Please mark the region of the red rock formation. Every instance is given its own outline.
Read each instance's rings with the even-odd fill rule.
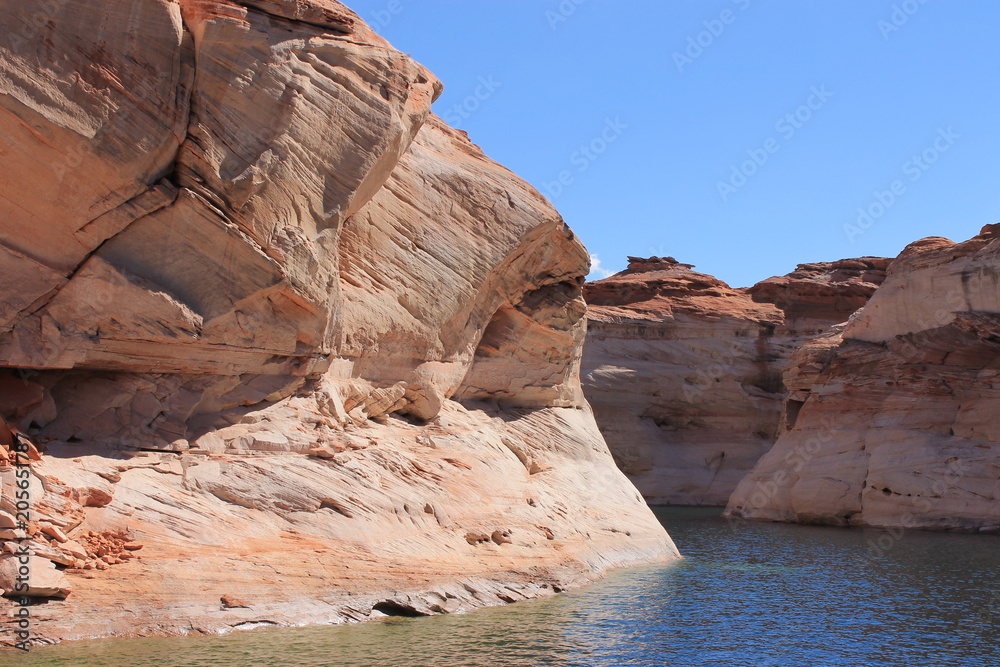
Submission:
[[[783,311],[784,328],[797,337],[806,336],[811,332],[822,332],[833,324],[843,322],[852,314],[867,303],[876,288],[883,282],[890,259],[866,257],[858,259],[845,259],[833,262],[801,264],[791,273],[766,279],[745,290],[758,302],[775,304]]]
[[[32,594],[62,593],[32,630],[43,640],[127,634],[209,632],[262,624],[337,623],[395,610],[434,614],[532,597],[588,581],[611,567],[678,557],[671,541],[612,460],[579,389],[578,369],[585,324],[582,286],[588,255],[545,198],[428,112],[441,86],[428,71],[378,37],[347,8],[329,0],[82,0],[11,6],[0,18],[9,46],[0,50],[0,279],[4,292],[0,320],[0,413],[45,449],[30,476],[32,522],[16,528],[13,466],[2,466],[0,586],[11,591],[10,553],[28,541],[39,559]]]
[[[790,428],[742,481],[729,502],[727,514],[749,518],[854,525],[1000,531],[1000,422],[997,418],[1000,391],[1000,226],[993,224],[972,240],[957,244],[942,238],[927,238],[909,245],[890,267],[884,284],[842,331],[810,343],[797,352],[784,377],[791,390],[787,409]]]
[[[724,505],[741,478],[771,446],[778,436],[785,393],[780,374],[789,356],[803,341],[844,320],[866,302],[883,278],[888,259],[868,258],[802,265],[789,275],[771,278],[747,289],[733,289],[717,278],[696,272],[670,258],[631,259],[628,270],[585,286],[590,321],[583,362],[583,386],[617,462],[651,503]]]

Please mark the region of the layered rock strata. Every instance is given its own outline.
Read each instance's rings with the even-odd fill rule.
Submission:
[[[885,282],[864,309],[857,313],[843,330],[809,343],[796,353],[784,377],[791,391],[786,408],[789,429],[737,487],[726,510],[730,516],[798,522],[1000,532],[1000,291],[1000,225],[993,225],[971,240],[959,244],[937,236],[912,243],[891,265]]]
[[[12,553],[27,544],[32,552],[32,596],[54,596],[34,616],[33,641],[133,634],[211,632],[270,624],[337,623],[385,614],[431,614],[519,600],[587,582],[612,567],[678,558],[673,543],[613,462],[580,389],[579,366],[586,321],[581,290],[589,256],[546,199],[428,111],[442,86],[428,71],[378,37],[347,8],[331,0],[84,0],[12,7],[0,17],[0,235],[0,413],[10,440],[30,439],[43,453],[30,464],[31,522],[17,526],[14,449],[0,472],[1,585],[10,593]],[[0,604],[6,619],[18,601],[6,598]],[[12,643],[14,626],[7,620],[2,642]]]
[[[651,504],[724,505],[739,481],[778,439],[786,390],[780,374],[793,351],[806,340],[843,321],[864,304],[884,278],[888,260],[871,257],[802,265],[790,274],[765,280],[750,288],[735,289],[670,258],[631,258],[627,271],[586,285],[589,326],[583,361],[583,386],[617,462]]]

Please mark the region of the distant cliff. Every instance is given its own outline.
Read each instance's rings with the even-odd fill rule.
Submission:
[[[863,310],[841,331],[810,342],[795,354],[784,375],[791,392],[787,402],[789,429],[737,487],[726,512],[731,516],[799,522],[1000,532],[1000,284],[1000,224],[985,227],[979,236],[960,244],[936,236],[912,243],[890,266],[886,280]]]
[[[771,278],[746,289],[735,289],[672,258],[630,258],[628,270],[585,286],[589,323],[582,370],[584,390],[618,464],[652,504],[724,505],[740,480],[777,440],[787,391],[782,381],[783,368],[796,347],[862,308],[884,278],[889,260],[871,257],[802,265],[788,275]]]
[[[678,551],[626,478],[616,468],[580,390],[579,364],[586,323],[582,287],[589,256],[546,199],[429,112],[442,86],[427,70],[377,36],[346,7],[329,0],[79,0],[70,2],[11,4],[0,17],[0,138],[0,276],[5,294],[0,311],[0,442],[6,459],[20,430],[43,452],[31,476],[32,521],[25,531],[13,522],[13,467],[2,466],[0,586],[12,590],[12,550],[25,543],[33,549],[30,595],[51,597],[32,629],[40,640],[135,634],[211,632],[268,624],[339,623],[382,614],[432,614],[525,599],[589,581],[611,567],[675,559]]]

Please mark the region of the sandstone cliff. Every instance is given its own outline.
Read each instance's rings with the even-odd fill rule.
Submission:
[[[727,514],[749,518],[854,525],[1000,531],[1000,332],[1000,226],[993,224],[972,240],[957,244],[942,238],[927,238],[909,245],[890,267],[884,284],[843,330],[811,342],[796,353],[784,377],[791,392],[786,407],[790,429],[741,483],[730,500]]]
[[[0,271],[0,441],[7,459],[20,430],[44,452],[31,466],[31,522],[24,531],[13,519],[14,468],[2,466],[0,585],[11,589],[12,553],[27,543],[33,551],[30,594],[56,597],[35,613],[32,631],[37,641],[124,634],[208,632],[267,624],[336,623],[382,613],[431,614],[523,599],[587,581],[611,567],[676,558],[676,549],[627,479],[616,468],[579,388],[579,363],[586,322],[582,290],[588,254],[544,198],[428,111],[442,86],[428,71],[378,37],[347,8],[331,0],[83,0],[11,6],[0,19]]]
[[[669,258],[631,259],[627,271],[585,286],[590,321],[583,361],[583,386],[617,462],[652,504],[724,505],[741,478],[774,443],[780,430],[782,409],[786,393],[780,374],[790,355],[803,342],[842,321],[864,304],[884,278],[887,259],[867,258],[801,265],[789,275],[771,278],[746,289],[734,289],[714,277],[692,271],[692,267]]]

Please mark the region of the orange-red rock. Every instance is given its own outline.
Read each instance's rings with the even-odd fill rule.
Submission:
[[[785,390],[780,373],[796,346],[846,318],[866,302],[883,278],[888,260],[867,257],[827,263],[803,264],[786,276],[773,277],[746,289],[737,289],[670,258],[631,258],[627,271],[586,285],[590,321],[583,361],[584,389],[617,462],[652,504],[724,505],[741,478],[770,447],[778,436]]]

